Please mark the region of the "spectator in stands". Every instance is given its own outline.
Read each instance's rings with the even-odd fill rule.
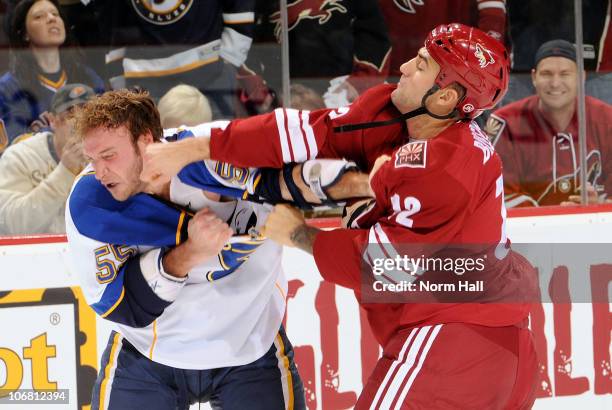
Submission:
[[[390,75],[400,77],[401,73],[399,69],[402,64],[414,57],[422,46],[431,28],[443,23],[454,22],[462,23],[477,27],[502,42],[506,42],[506,13],[505,0],[431,0],[424,1],[405,0],[377,0],[388,26],[392,49],[390,60]]]
[[[384,18],[375,0],[345,1],[341,0],[325,1],[310,0],[288,2],[289,52],[290,74],[292,79],[311,87],[318,93],[324,96],[328,108],[347,104],[371,86],[382,83],[387,77],[389,70],[389,56],[391,49]],[[281,18],[278,1],[260,0],[257,4],[258,21],[263,22],[257,29],[257,41],[281,41]],[[265,66],[274,69],[274,62],[268,62]],[[265,72],[271,78],[274,74]]]
[[[161,124],[163,129],[177,128],[181,126],[192,126],[213,121],[210,105],[206,97],[196,88],[192,86],[181,84],[172,88],[162,97],[157,105],[158,110],[160,114]]]
[[[17,136],[28,131],[32,125],[35,132],[48,124],[47,112],[52,98],[59,88],[68,83],[84,83],[99,92],[105,91],[103,81],[93,70],[81,63],[79,54],[59,12],[56,0],[22,0],[13,9],[10,17],[9,38],[11,48],[10,63],[10,70],[0,78],[0,116],[4,124],[8,138],[8,145]]]
[[[95,94],[91,88],[82,84],[70,84],[64,86],[55,94],[51,103],[50,119],[52,131],[39,132],[9,147],[0,159],[0,235],[15,235],[41,233],[65,233],[64,215],[65,203],[76,175],[81,171],[85,163],[81,150],[80,138],[76,138],[73,133],[73,112],[76,107],[84,103]]]
[[[578,73],[574,45],[564,40],[552,40],[541,45],[535,56],[535,63],[531,75],[536,94],[500,108],[490,116],[486,128],[503,162],[506,205],[510,207],[572,204],[579,203],[580,164],[578,143],[577,92]],[[610,122],[612,107],[600,100],[586,96],[587,134],[587,171],[589,203],[605,201],[607,193],[612,193],[612,129]]]
[[[510,40],[512,44],[513,65],[508,92],[502,101],[503,105],[531,95],[534,91],[531,84],[530,73],[535,52],[541,44],[554,39],[561,39],[575,43],[574,0],[529,0],[507,0]],[[608,71],[612,69],[612,29],[609,23],[611,0],[590,0],[582,2],[583,30],[583,55],[585,68],[588,72],[585,93],[612,104],[612,75]]]
[[[156,2],[152,1],[96,0],[91,5],[99,15],[107,16],[113,50],[106,55],[110,72],[112,88],[132,87],[136,85],[148,91],[156,101],[174,85],[183,83],[195,86],[209,98],[214,119],[229,118],[235,116],[236,96],[236,77],[238,69],[243,65],[251,45],[254,25],[254,0],[227,1],[227,0]]]

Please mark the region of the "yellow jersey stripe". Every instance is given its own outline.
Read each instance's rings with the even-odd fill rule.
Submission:
[[[177,227],[176,236],[176,245],[179,245],[181,242],[181,236],[182,226],[183,226],[186,214],[183,210],[180,215],[179,220]]]
[[[279,291],[284,300],[286,300],[286,295],[282,288],[281,287],[278,282],[275,282],[275,285],[276,287]]]
[[[286,373],[288,395],[287,410],[293,410],[294,408],[293,385],[292,376],[291,372],[289,368],[289,360],[285,352],[285,347],[281,336],[278,333],[276,339],[279,346],[280,346],[279,355]]]
[[[219,261],[221,265],[224,270],[229,270],[230,268],[225,262],[223,257],[221,253],[219,253],[218,256]]]
[[[99,410],[106,410],[105,404],[105,400],[107,385],[110,377],[111,369],[115,366],[114,362],[116,355],[116,351],[119,344],[120,338],[120,334],[116,333],[114,337],[110,353],[109,361],[105,369],[104,374],[104,378],[101,384],[99,400]]]
[[[153,360],[153,353],[154,349],[157,339],[157,320],[154,320],[153,323],[153,340],[150,348],[149,355],[149,359]]]
[[[196,61],[192,63],[179,67],[170,69],[151,71],[135,71],[125,72],[124,77],[127,78],[138,78],[155,77],[159,77],[176,74],[183,73],[208,64],[218,61],[220,57],[216,56],[218,57],[213,57],[206,60]]]
[[[66,83],[67,77],[65,70],[63,70],[61,75],[59,79],[55,82],[39,74],[38,77],[39,81],[44,85],[48,86],[57,90],[62,87]]]

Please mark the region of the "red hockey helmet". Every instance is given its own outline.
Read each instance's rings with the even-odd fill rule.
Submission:
[[[435,81],[436,85],[443,88],[455,82],[464,87],[467,92],[456,108],[462,117],[475,118],[484,110],[494,107],[506,93],[508,86],[510,64],[508,54],[503,44],[478,29],[461,24],[454,23],[437,26],[430,32],[425,42],[425,46],[429,54],[440,66],[440,71]]]

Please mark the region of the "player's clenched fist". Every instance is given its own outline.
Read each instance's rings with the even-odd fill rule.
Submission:
[[[196,213],[189,222],[188,227],[188,235],[191,249],[202,261],[211,257],[219,253],[223,247],[229,240],[233,233],[232,229],[223,221],[216,216],[213,212],[205,208]]]
[[[295,246],[292,236],[297,229],[305,224],[304,218],[301,212],[295,208],[288,205],[281,204],[275,206],[273,211],[269,215],[263,231],[263,235],[281,244],[289,246]]]
[[[207,159],[209,155],[209,138],[189,138],[179,141],[171,143],[154,143],[147,146],[143,160],[143,169],[140,176],[141,180],[147,183],[154,184],[160,184],[169,181],[173,176],[177,175],[182,168],[195,161]]]

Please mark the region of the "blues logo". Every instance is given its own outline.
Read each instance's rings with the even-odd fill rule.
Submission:
[[[188,11],[193,4],[194,0],[131,0],[132,5],[140,17],[150,23],[158,25],[166,25],[174,23],[181,19]]]

